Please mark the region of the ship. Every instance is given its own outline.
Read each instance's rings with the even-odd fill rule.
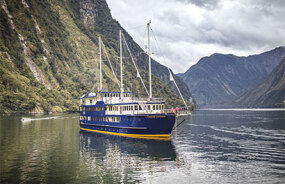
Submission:
[[[153,139],[169,139],[176,120],[176,111],[172,109],[171,110],[165,109],[165,101],[161,98],[154,98],[152,95],[151,70],[151,55],[149,39],[150,25],[150,21],[147,25],[148,31],[148,51],[147,51],[149,63],[149,91],[145,86],[130,52],[130,55],[137,71],[138,78],[139,76],[148,95],[146,98],[142,98],[136,97],[134,93],[130,91],[124,91],[123,84],[123,74],[122,37],[123,38],[128,50],[130,50],[123,35],[121,30],[119,31],[120,41],[120,54],[121,78],[120,85],[111,65],[111,68],[120,88],[120,91],[107,91],[102,89],[102,68],[101,64],[102,60],[102,49],[104,46],[99,35],[99,68],[100,72],[99,79],[99,86],[96,93],[94,89],[81,97],[79,109],[80,113],[79,122],[81,131],[84,131],[121,136],[136,138]],[[183,100],[186,106],[187,106],[184,100]]]

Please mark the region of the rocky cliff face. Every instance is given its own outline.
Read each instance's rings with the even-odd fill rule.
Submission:
[[[240,57],[232,55],[216,54],[210,55],[212,56],[202,58],[197,64],[193,66],[181,76],[191,90],[196,100],[198,105],[209,107],[226,107],[232,105],[233,101],[244,93],[253,88],[265,80],[265,79],[280,62],[285,56],[285,47],[280,47],[275,49],[258,55],[254,55],[246,57]]]
[[[266,80],[256,87],[250,90],[244,94],[236,100],[235,99],[235,104],[236,106],[245,107],[284,107],[285,103],[285,57],[280,63],[270,74],[266,79]]]
[[[90,26],[94,26],[96,16],[97,12],[97,8],[95,4],[90,0],[84,0],[80,1],[80,7],[79,11],[80,13],[80,17],[86,27]]]
[[[131,50],[133,52],[141,74],[147,85],[147,56],[144,54],[139,54],[142,50],[112,16],[105,0],[66,0],[62,1],[52,0],[41,1],[25,0],[1,0],[0,15],[0,106],[0,112],[39,111],[62,111],[77,110],[79,97],[98,84],[98,35],[102,35],[101,36],[111,60],[117,74],[119,74],[118,51],[118,30],[122,29]],[[168,101],[168,106],[173,105],[182,105],[182,102],[176,94],[171,90],[173,85],[169,81],[168,72],[165,67],[154,61],[153,69],[154,96],[162,96]],[[126,90],[132,90],[140,96],[146,95],[140,82],[136,77],[134,68],[130,61],[126,59],[124,62],[124,76],[126,79],[125,86]],[[108,62],[103,57],[103,88],[107,90],[118,90]],[[192,96],[184,82],[181,79],[178,83],[183,91],[185,98]],[[128,54],[125,49],[123,54]]]

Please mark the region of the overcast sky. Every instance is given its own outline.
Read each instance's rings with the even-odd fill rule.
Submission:
[[[223,0],[106,0],[109,6],[113,17],[118,20],[121,24],[141,47],[145,49],[146,41],[145,27],[150,19],[152,29],[158,43],[158,47],[154,38],[152,41],[154,58],[158,60],[160,63],[169,67],[176,73],[185,72],[191,65],[196,64],[201,57],[208,56],[214,53],[229,53],[241,56],[256,54],[272,49],[276,47],[285,45],[285,0],[241,0],[237,1]]]

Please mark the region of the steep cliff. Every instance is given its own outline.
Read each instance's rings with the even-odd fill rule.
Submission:
[[[112,16],[105,0],[66,0],[62,1],[50,0],[41,1],[25,0],[0,0],[1,5],[0,10],[0,102],[0,112],[55,111],[73,111],[78,109],[78,105],[79,97],[98,84],[98,35],[101,35],[107,51],[118,76],[119,72],[118,51],[118,32],[121,28],[134,55],[143,78],[147,84],[147,58],[146,54],[141,54],[142,50]],[[176,94],[171,90],[173,86],[169,80],[168,72],[165,67],[153,60],[153,75],[154,96],[161,96],[165,98],[167,102],[167,106],[176,105],[182,105],[182,102]],[[141,96],[145,96],[146,94],[136,75],[135,69],[129,59],[124,59],[124,66],[125,88],[134,92]],[[103,72],[103,88],[107,90],[118,90],[113,76],[105,56],[104,55]],[[183,91],[183,95],[187,98],[191,97],[190,91],[181,79],[178,83]],[[126,49],[124,47],[124,55],[127,55]]]

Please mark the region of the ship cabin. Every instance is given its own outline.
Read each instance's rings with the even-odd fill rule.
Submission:
[[[83,114],[87,113],[91,113],[94,115],[100,112],[104,112],[103,116],[114,115],[122,115],[157,114],[163,114],[164,110],[165,102],[160,98],[141,98],[133,97],[134,94],[131,92],[100,92],[96,93],[91,93],[87,96],[81,97],[80,102],[81,103],[80,107],[80,111]]]

